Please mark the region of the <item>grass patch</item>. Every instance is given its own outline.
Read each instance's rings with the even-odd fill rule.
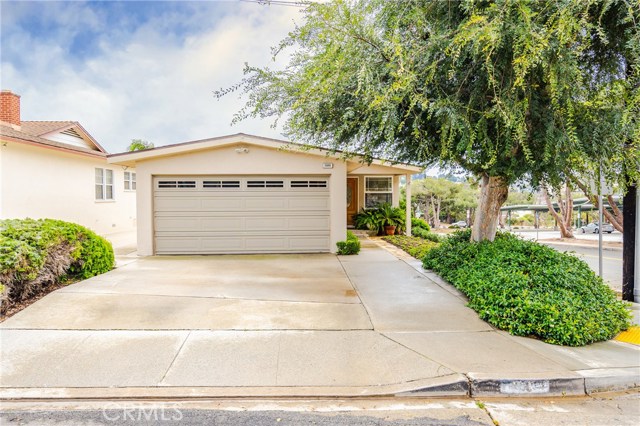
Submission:
[[[438,245],[438,243],[418,237],[399,235],[382,237],[382,239],[398,247],[412,256],[416,258],[421,259],[432,249]]]
[[[630,315],[626,303],[617,300],[615,293],[581,260],[569,254],[558,252],[551,248],[531,241],[526,241],[507,233],[497,235],[494,242],[470,243],[470,230],[456,232],[436,248],[427,252],[423,260],[424,267],[436,271],[446,280],[467,295],[470,307],[478,313],[480,317],[493,325],[514,335],[536,337],[548,343],[572,346],[579,346],[610,339],[630,326]]]

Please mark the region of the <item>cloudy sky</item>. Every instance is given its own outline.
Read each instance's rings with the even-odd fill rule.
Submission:
[[[21,95],[22,120],[77,120],[111,153],[124,151],[132,139],[144,139],[158,146],[240,132],[280,138],[280,132],[271,128],[272,121],[249,120],[231,127],[232,116],[245,104],[235,93],[218,101],[212,94],[214,90],[237,83],[241,79],[244,62],[259,66],[274,66],[270,50],[302,19],[299,7],[269,6],[247,1],[122,1],[0,1],[1,26],[0,51],[2,88]]]

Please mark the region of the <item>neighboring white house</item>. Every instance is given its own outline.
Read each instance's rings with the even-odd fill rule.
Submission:
[[[108,164],[107,153],[77,121],[21,121],[20,110],[20,96],[8,91],[1,91],[0,96],[0,218],[53,218],[81,224],[101,234],[105,234],[133,229],[136,225],[136,174],[134,169]]]
[[[138,255],[168,254],[336,252],[336,242],[344,240],[350,217],[362,208],[388,202],[398,206],[400,195],[400,176],[406,176],[408,183],[412,174],[421,171],[420,167],[390,163],[380,160],[365,165],[359,158],[344,160],[318,149],[303,149],[289,142],[242,134],[226,136],[166,146],[148,150],[109,155],[108,160],[115,168],[128,167],[137,170]],[[407,226],[410,231],[410,216],[407,208]]]

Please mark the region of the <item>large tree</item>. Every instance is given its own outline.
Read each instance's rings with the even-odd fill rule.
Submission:
[[[284,70],[246,66],[244,79],[235,88],[248,93],[248,103],[235,120],[250,116],[283,117],[287,135],[301,142],[350,154],[363,154],[367,160],[377,157],[427,165],[437,163],[465,168],[480,178],[481,188],[473,229],[472,240],[494,239],[500,207],[507,198],[509,184],[525,180],[535,187],[542,182],[559,188],[574,163],[585,158],[598,158],[615,154],[637,169],[637,157],[631,158],[640,145],[640,133],[632,111],[637,111],[640,0],[493,1],[363,0],[336,0],[324,4],[311,3],[304,11],[304,21],[274,50],[274,56],[294,48]],[[584,120],[599,120],[598,114],[604,111],[626,125],[593,125]],[[598,140],[589,134],[590,126],[598,129]]]

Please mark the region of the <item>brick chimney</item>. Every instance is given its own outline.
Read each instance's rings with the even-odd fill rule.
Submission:
[[[21,124],[20,107],[20,96],[8,90],[2,90],[0,93],[0,122],[19,128]]]

